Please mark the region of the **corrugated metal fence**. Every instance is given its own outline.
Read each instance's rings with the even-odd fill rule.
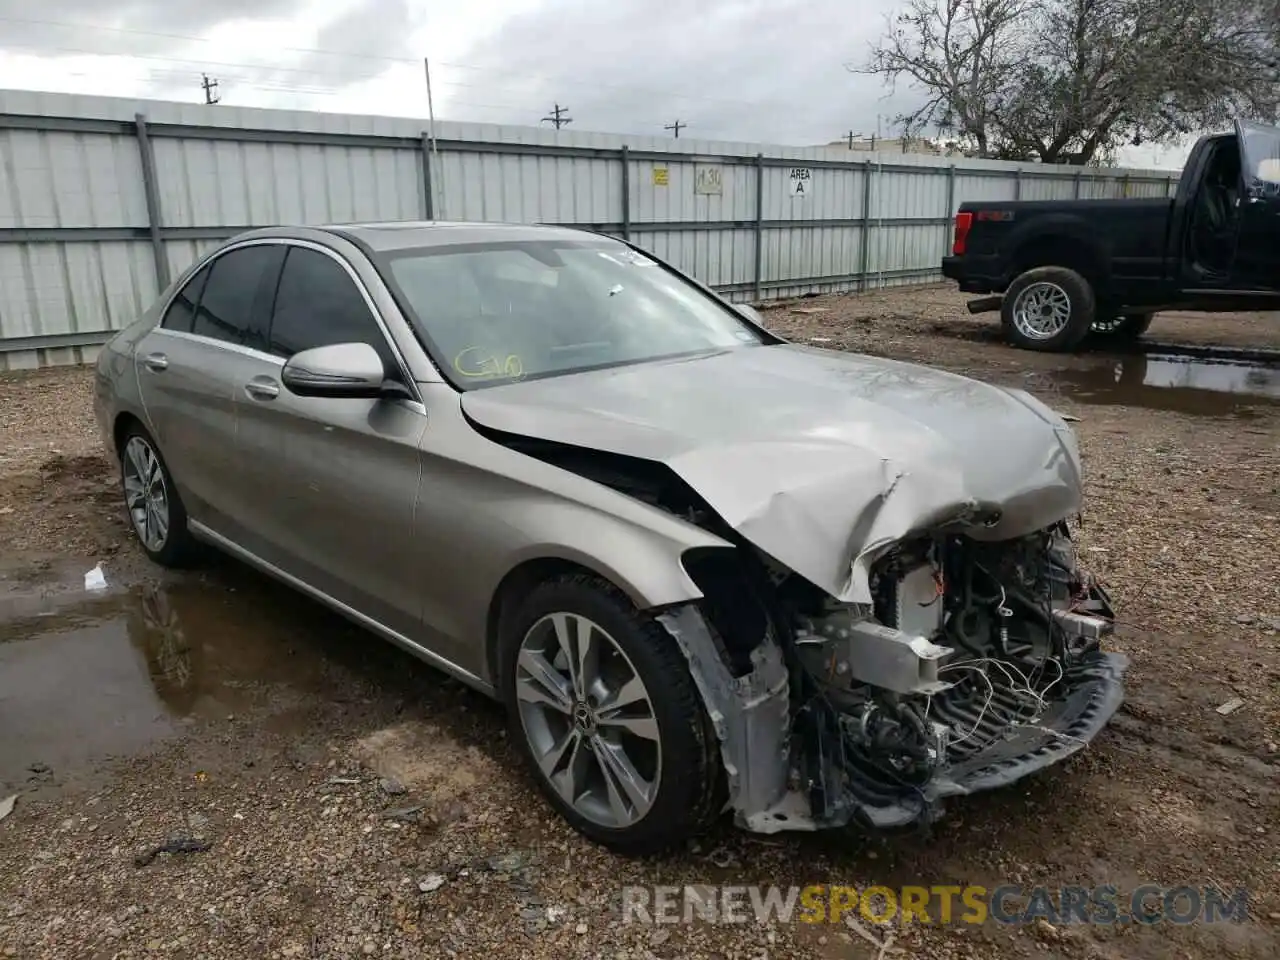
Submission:
[[[243,230],[260,225],[410,219],[494,220],[567,224],[627,237],[736,299],[764,299],[937,280],[954,209],[965,200],[1171,195],[1177,178],[1166,171],[1093,170],[889,154],[850,153],[833,148],[791,148],[439,122],[431,139],[421,121],[0,91],[0,369],[88,360],[106,337],[139,315],[169,281],[205,249]]]

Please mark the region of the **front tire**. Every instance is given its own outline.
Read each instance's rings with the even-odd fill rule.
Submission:
[[[1130,342],[1138,339],[1147,333],[1155,314],[1146,314],[1130,314],[1096,318],[1091,328],[1091,335],[1108,343]]]
[[[1089,332],[1096,316],[1096,303],[1094,291],[1088,280],[1075,271],[1064,267],[1045,266],[1029,269],[1014,279],[1004,295],[1001,311],[1002,323],[1006,339],[1016,347],[1043,352],[1065,352],[1077,346]]]
[[[634,855],[659,852],[702,832],[717,816],[722,802],[722,774],[717,740],[682,653],[661,625],[637,612],[622,593],[598,578],[583,575],[560,578],[535,587],[503,625],[499,641],[501,695],[507,707],[511,733],[542,792],[561,815],[584,836],[619,853]]]
[[[187,514],[178,491],[153,439],[140,424],[134,424],[127,429],[120,447],[121,478],[126,508],[133,531],[147,556],[160,565],[173,568],[185,566],[195,558],[198,546],[188,529]]]

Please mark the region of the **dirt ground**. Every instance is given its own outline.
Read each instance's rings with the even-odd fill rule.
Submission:
[[[1188,960],[1280,957],[1280,368],[1185,364],[1177,356],[1209,345],[1280,351],[1280,316],[1161,316],[1148,335],[1169,351],[1049,357],[1006,348],[989,317],[969,317],[951,288],[929,287],[856,296],[807,299],[765,310],[766,323],[792,339],[917,361],[1028,389],[1077,422],[1088,480],[1082,554],[1110,586],[1123,620],[1114,646],[1133,658],[1125,706],[1089,750],[1013,788],[957,801],[929,834],[748,837],[726,824],[685,851],[653,860],[621,860],[581,840],[543,803],[505,739],[500,711],[486,700],[284,588],[224,559],[184,575],[160,574],[133,544],[118,501],[115,469],[97,445],[87,369],[63,369],[0,377],[0,795],[18,799],[0,825],[0,957],[721,957]],[[621,887],[657,883],[917,885],[1185,885],[1250,890],[1248,922],[1103,926],[1025,925],[851,927],[843,923],[648,926],[619,920]],[[109,587],[86,594],[83,574],[101,562]],[[175,837],[188,841],[187,851],[138,857]],[[1224,715],[1215,708],[1236,698],[1244,705]]]

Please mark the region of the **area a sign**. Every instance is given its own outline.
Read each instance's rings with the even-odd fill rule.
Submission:
[[[792,198],[804,199],[811,191],[812,185],[811,168],[791,167],[789,174],[789,191]]]

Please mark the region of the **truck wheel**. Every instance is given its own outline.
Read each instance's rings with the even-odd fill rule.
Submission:
[[[1094,292],[1088,281],[1077,272],[1063,267],[1046,266],[1030,269],[1015,278],[1005,293],[1001,310],[1002,322],[1006,339],[1020,348],[1045,352],[1063,352],[1071,349],[1080,343],[1089,332],[1094,321],[1096,308]]]
[[[1131,341],[1140,338],[1148,329],[1155,314],[1147,314],[1129,314],[1096,319],[1091,328],[1092,335],[1109,342]]]

